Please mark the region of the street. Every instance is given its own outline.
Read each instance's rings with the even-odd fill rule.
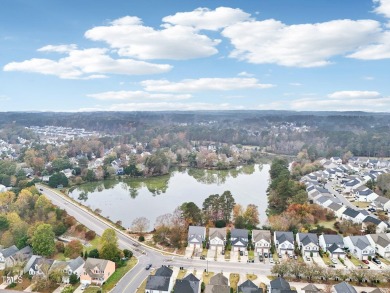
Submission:
[[[143,281],[149,274],[150,270],[145,270],[146,265],[151,263],[155,269],[163,265],[168,265],[178,267],[182,266],[188,270],[204,271],[208,266],[208,270],[216,273],[226,271],[246,274],[251,273],[265,275],[270,275],[271,264],[242,263],[225,261],[221,262],[201,260],[199,259],[189,259],[178,256],[166,256],[157,251],[144,246],[139,246],[140,249],[144,250],[146,254],[143,254],[134,250],[136,242],[128,236],[124,232],[117,229],[104,221],[86,209],[74,203],[64,195],[54,191],[44,185],[36,184],[37,188],[49,199],[57,206],[67,211],[68,214],[76,218],[76,220],[83,224],[89,229],[94,231],[101,236],[105,229],[112,228],[116,230],[119,242],[120,249],[131,249],[139,260],[136,266],[121,279],[117,284],[112,293],[119,293],[123,292],[134,293]]]

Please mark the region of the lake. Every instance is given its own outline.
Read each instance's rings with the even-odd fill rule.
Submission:
[[[108,180],[80,185],[69,190],[69,196],[94,210],[101,209],[101,214],[114,222],[121,220],[124,228],[130,227],[133,220],[138,217],[147,217],[150,221],[150,229],[154,227],[155,219],[161,215],[173,212],[175,208],[185,202],[193,201],[201,208],[205,198],[212,194],[221,194],[227,190],[231,191],[235,201],[245,207],[249,204],[256,204],[259,208],[261,225],[266,223],[267,196],[266,192],[269,182],[269,174],[270,164],[257,164],[256,165],[244,166],[231,170],[223,170],[219,171],[213,170],[187,169],[173,171],[168,175],[150,178],[118,180]]]

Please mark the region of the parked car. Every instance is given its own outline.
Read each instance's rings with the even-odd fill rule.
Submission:
[[[297,260],[298,258],[298,256],[296,255],[294,255],[294,259]]]
[[[244,255],[243,251],[238,252],[240,253],[240,256],[243,256]]]
[[[367,260],[362,260],[363,263],[368,264],[369,264],[369,261]]]
[[[221,252],[222,255],[225,255],[225,251],[223,249]]]
[[[269,254],[268,256],[268,253],[264,253],[264,258],[268,258]]]
[[[381,261],[379,259],[375,258],[373,258],[372,261],[377,264],[379,264],[377,265],[381,264]]]
[[[244,254],[246,256],[248,256],[248,251],[245,251]]]
[[[337,260],[334,258],[332,258],[331,261],[333,264],[337,264]]]
[[[282,258],[282,254],[279,253],[278,256],[280,258]]]
[[[269,261],[270,263],[274,263],[274,262],[273,258],[270,258]]]
[[[329,264],[328,267],[334,268],[337,267],[333,264]]]
[[[306,260],[309,261],[312,259],[308,256],[306,256]]]
[[[200,259],[205,260],[205,256],[202,255],[201,254]]]
[[[263,262],[264,259],[262,255],[259,255],[259,261],[262,262]]]
[[[289,258],[292,259],[293,257],[292,253],[291,255],[290,253]]]
[[[148,264],[145,268],[147,270],[149,270],[152,266],[152,264]]]

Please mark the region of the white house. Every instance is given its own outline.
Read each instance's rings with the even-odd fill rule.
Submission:
[[[381,234],[371,234],[367,235],[368,239],[370,242],[372,247],[375,247],[376,253],[377,253],[382,257],[389,259],[390,257],[390,239],[388,235],[384,233],[379,233]]]
[[[369,215],[362,221],[362,229],[365,230],[369,224],[371,224],[375,225],[376,231],[376,233],[383,233],[387,232],[388,228],[388,224],[373,216]]]
[[[337,165],[341,165],[342,163],[342,159],[339,157],[331,157],[330,160],[331,162],[337,164]]]
[[[324,234],[319,236],[319,246],[321,247],[322,251],[330,253],[329,254],[330,258],[340,258],[344,259],[346,254],[344,250],[344,242],[342,236],[338,235]]]
[[[375,254],[375,249],[371,244],[366,235],[362,236],[352,236],[344,237],[343,242],[344,240],[344,245],[349,249],[351,253],[361,260],[367,260],[369,256],[374,258]]]
[[[244,229],[232,229],[231,232],[231,242],[233,249],[233,251],[243,251],[247,250],[247,246],[249,241],[248,236],[248,230]]]
[[[318,238],[316,234],[312,233],[297,233],[296,238],[297,244],[300,249],[303,256],[311,256],[315,257],[319,255],[319,249]]]
[[[358,224],[362,223],[365,218],[369,215],[369,212],[365,210],[357,210],[347,207],[341,216],[341,218],[345,220],[349,220],[353,222],[354,223],[358,223]]]
[[[197,226],[189,226],[188,231],[188,239],[187,239],[189,248],[190,247],[197,248],[202,248],[203,246],[203,241],[205,241],[206,233],[206,229],[205,227]]]
[[[282,254],[286,254],[293,255],[294,251],[294,237],[293,232],[275,231],[274,234],[274,243],[278,253]]]
[[[360,179],[356,178],[354,179],[352,179],[344,183],[344,186],[345,192],[350,192],[355,189],[362,185],[362,181]]]
[[[210,228],[209,231],[209,249],[213,250],[222,249],[225,247],[226,243],[226,228]]]
[[[382,196],[378,196],[372,203],[371,205],[376,208],[388,212],[390,211],[390,199]]]
[[[252,242],[254,245],[254,249],[259,255],[263,255],[264,253],[268,253],[270,252],[271,244],[271,235],[270,231],[266,230],[252,230]]]
[[[163,266],[156,270],[156,271],[154,275],[152,275],[148,276],[145,291],[145,293],[169,293],[172,291],[173,285],[172,277],[173,271],[169,268],[165,266]]]
[[[375,200],[378,196],[377,194],[370,189],[364,186],[357,187],[359,188],[353,190],[353,192],[355,196],[355,200],[361,202],[371,202]]]
[[[76,258],[68,261],[54,261],[50,269],[50,273],[52,271],[60,270],[63,273],[62,280],[63,283],[69,283],[69,278],[72,274],[76,274],[79,278],[80,277],[83,270],[83,267],[85,262],[83,258],[79,256],[79,257]]]

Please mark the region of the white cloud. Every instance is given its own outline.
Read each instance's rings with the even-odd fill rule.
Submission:
[[[82,108],[77,111],[138,111],[182,111],[205,110],[241,110],[246,108],[244,106],[228,104],[228,103],[219,104],[203,103],[185,103],[163,102],[157,103],[132,103],[116,104],[106,107],[101,106],[90,108]]]
[[[289,84],[289,85],[294,86],[302,86],[302,84],[297,82],[292,82],[290,83]]]
[[[198,79],[186,79],[179,82],[171,82],[167,80],[147,80],[140,82],[146,91],[173,92],[188,92],[211,91],[215,90],[218,91],[239,90],[246,89],[263,89],[275,86],[271,84],[262,84],[255,78],[202,78]]]
[[[386,31],[381,35],[379,40],[373,44],[367,45],[369,46],[364,46],[363,48],[352,54],[348,55],[348,57],[353,58],[365,60],[377,60],[386,59],[390,58],[390,31]]]
[[[215,31],[238,22],[244,21],[250,19],[250,14],[246,13],[238,8],[234,9],[229,7],[219,7],[214,10],[211,10],[207,8],[198,8],[193,11],[189,12],[179,12],[174,15],[167,16],[163,18],[164,22],[176,25],[188,26],[193,27],[198,30],[210,30]]]
[[[77,49],[77,45],[75,44],[68,44],[70,45],[64,44],[66,45],[48,45],[40,48],[36,51],[43,52],[51,52],[64,53],[68,53]]]
[[[279,21],[272,19],[261,21],[249,21],[237,23],[227,27],[222,32],[223,36],[228,37],[235,48],[229,56],[255,64],[273,63],[285,66],[308,67],[313,67],[324,66],[330,63],[330,59],[335,56],[346,54],[378,40],[381,32],[381,27],[379,22],[372,20],[335,20],[323,23],[309,24],[287,25]]]
[[[153,100],[165,100],[169,101],[190,99],[192,96],[188,94],[179,95],[169,94],[155,94],[142,91],[110,91],[106,92],[86,95],[89,97],[94,98],[100,100]]]
[[[68,56],[58,60],[42,59],[35,58],[19,62],[13,62],[9,63],[4,66],[4,71],[14,71],[33,72],[48,75],[54,75],[64,79],[93,79],[106,77],[105,74],[116,74],[133,75],[154,74],[163,73],[171,70],[172,66],[165,64],[156,64],[130,59],[114,59],[107,55],[107,49],[93,48],[82,50],[74,50],[67,52]]]
[[[85,33],[85,37],[91,40],[98,41],[104,41],[112,48],[117,49],[119,55],[142,59],[163,59],[182,60],[195,58],[206,57],[216,54],[219,51],[215,48],[220,42],[220,40],[214,40],[205,35],[200,34],[192,27],[178,25],[172,26],[167,26],[161,30],[157,30],[151,27],[144,26],[139,18],[127,16],[113,21],[107,26],[100,26],[92,28]]]
[[[245,77],[253,77],[254,75],[245,71],[238,73],[238,76]]]
[[[374,4],[376,4],[378,5],[374,10],[376,13],[381,14],[388,18],[390,18],[390,0],[373,0]]]
[[[363,79],[366,80],[370,81],[376,79],[372,76],[364,76]]]
[[[329,98],[334,99],[344,99],[342,100],[351,99],[375,99],[382,96],[381,95],[380,93],[376,91],[338,91],[328,95]]]

